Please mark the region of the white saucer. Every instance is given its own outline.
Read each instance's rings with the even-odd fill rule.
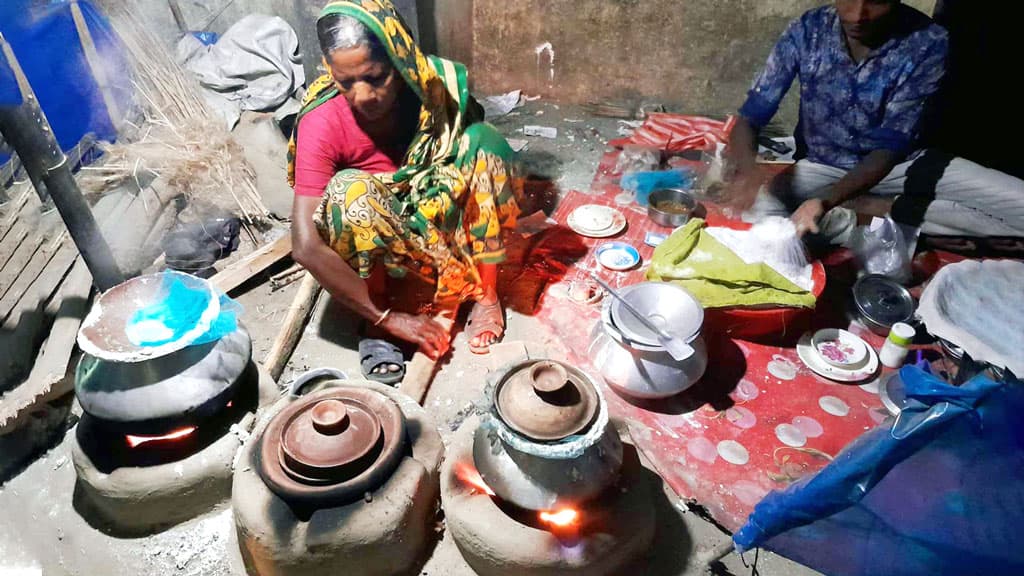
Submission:
[[[586,237],[601,238],[612,236],[622,231],[626,225],[626,217],[616,209],[606,206],[594,204],[588,204],[577,208],[567,217],[567,225],[575,232]]]
[[[803,335],[797,345],[797,353],[802,362],[811,370],[822,377],[841,382],[855,382],[864,380],[875,374],[879,367],[879,360],[875,351],[869,345],[867,348],[868,354],[862,363],[856,366],[848,368],[843,368],[830,364],[822,358],[812,344],[813,333],[809,332]]]

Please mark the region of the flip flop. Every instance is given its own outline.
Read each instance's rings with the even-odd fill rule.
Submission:
[[[490,346],[498,342],[503,336],[505,331],[504,316],[499,300],[490,305],[475,304],[469,316],[466,327],[469,332],[468,336],[471,352],[478,354],[485,354],[489,353]],[[475,346],[471,343],[473,339],[485,333],[493,333],[497,339],[490,344],[482,346]],[[501,321],[496,321],[489,313],[495,310],[499,312]]]
[[[401,349],[389,342],[378,339],[364,339],[359,342],[358,348],[361,370],[364,377],[370,380],[390,385],[400,382],[405,374],[405,362]],[[396,364],[401,368],[395,372],[377,373],[373,371],[383,365]]]

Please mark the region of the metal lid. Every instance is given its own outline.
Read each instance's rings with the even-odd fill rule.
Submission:
[[[132,278],[109,289],[98,297],[83,322],[77,336],[77,344],[87,354],[107,361],[126,362],[138,362],[151,360],[184,349],[209,331],[211,325],[220,312],[220,301],[211,283],[207,280],[179,272],[169,270],[160,273]],[[192,323],[172,341],[154,346],[140,345],[133,341],[127,328],[136,313],[167,299],[172,286],[180,286],[196,296],[196,300],[190,303],[191,308],[180,313]]]
[[[506,376],[499,384],[495,392],[495,406],[503,422],[515,431],[531,439],[542,441],[559,440],[580,432],[587,428],[593,420],[599,405],[597,392],[588,381],[572,373],[561,363],[549,360],[542,360],[522,367]]]
[[[265,483],[276,493],[287,500],[321,504],[344,501],[354,501],[383,484],[400,461],[405,440],[404,418],[397,404],[379,392],[358,387],[330,387],[295,401],[279,412],[269,423],[261,438],[259,472]]]
[[[882,275],[868,275],[858,279],[853,288],[853,296],[855,305],[859,313],[871,321],[884,326],[891,326],[898,322],[905,322],[912,318],[915,310],[915,303],[909,292],[900,284]]]
[[[662,282],[643,282],[620,289],[619,293],[636,309],[657,325],[676,336],[689,342],[699,334],[702,327],[704,316],[703,306],[688,292],[678,285]],[[657,335],[643,325],[641,321],[616,299],[611,305],[611,320],[624,337],[634,342],[650,346],[660,346]]]

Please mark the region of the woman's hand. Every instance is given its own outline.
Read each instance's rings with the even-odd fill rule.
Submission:
[[[806,232],[819,233],[818,222],[826,211],[824,203],[821,199],[813,198],[802,203],[790,218],[796,227],[797,235],[802,237]]]
[[[381,327],[391,334],[403,340],[417,344],[421,350],[433,359],[438,359],[448,351],[450,344],[450,334],[441,325],[425,315],[414,315],[397,312],[392,312],[386,317]]]

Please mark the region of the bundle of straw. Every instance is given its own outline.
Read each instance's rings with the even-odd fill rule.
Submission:
[[[247,227],[263,225],[269,213],[257,191],[255,171],[244,157],[241,147],[228,132],[222,131],[223,122],[213,114],[200,95],[201,88],[195,78],[178,64],[161,39],[133,14],[123,0],[104,2],[111,23],[123,42],[134,69],[132,81],[141,118],[137,123],[124,119],[118,143],[102,145],[106,153],[100,164],[83,168],[82,184],[88,191],[104,190],[149,172],[162,178],[169,187],[186,195],[190,200],[238,213]]]

